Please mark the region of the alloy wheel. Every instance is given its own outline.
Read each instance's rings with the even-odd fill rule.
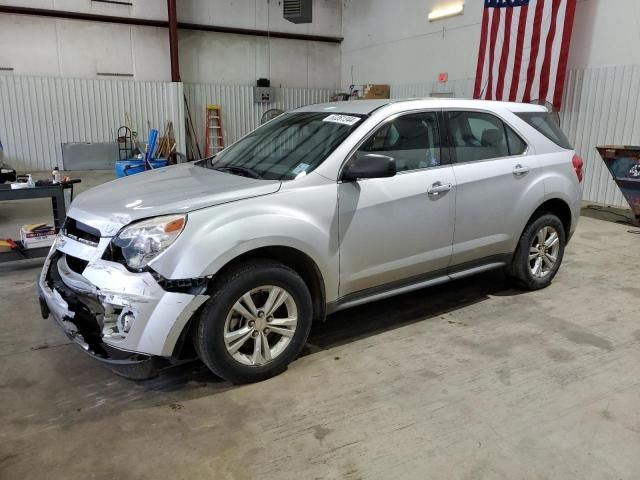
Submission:
[[[544,278],[552,272],[558,260],[558,256],[560,249],[560,238],[556,229],[550,226],[544,226],[536,234],[530,247],[529,256],[529,267],[533,276],[537,278]]]
[[[224,330],[224,342],[228,352],[235,360],[244,365],[255,366],[262,366],[277,358],[289,345],[296,330],[298,317],[298,310],[293,297],[286,289],[272,285],[266,285],[252,289],[241,296],[233,305],[226,318]]]

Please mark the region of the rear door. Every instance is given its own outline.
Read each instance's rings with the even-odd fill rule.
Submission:
[[[501,257],[514,251],[526,218],[544,199],[544,187],[539,166],[533,149],[515,129],[491,112],[475,110],[451,110],[444,113],[447,137],[457,189],[455,230],[451,266],[470,264],[493,257],[498,261]]]

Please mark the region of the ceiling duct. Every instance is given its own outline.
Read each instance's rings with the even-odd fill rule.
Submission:
[[[312,0],[283,0],[283,15],[285,19],[293,23],[298,24],[312,23]]]

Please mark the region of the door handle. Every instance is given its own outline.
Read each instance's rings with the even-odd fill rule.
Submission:
[[[523,166],[519,164],[514,167],[513,174],[516,176],[522,176],[528,173],[529,173],[530,169],[528,166]]]
[[[442,184],[442,183],[438,181],[431,185],[431,186],[427,191],[428,195],[436,196],[440,194],[440,193],[444,193],[449,191],[451,190],[453,186],[451,183],[447,184]]]

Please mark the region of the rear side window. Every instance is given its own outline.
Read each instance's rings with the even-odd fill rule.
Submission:
[[[455,160],[460,163],[519,155],[523,154],[527,148],[526,142],[514,131],[499,118],[494,115],[488,113],[468,111],[453,111],[446,114],[447,122]]]
[[[549,113],[545,112],[525,112],[515,114],[554,143],[562,148],[572,150],[573,148],[569,141],[558,125],[554,122]]]

